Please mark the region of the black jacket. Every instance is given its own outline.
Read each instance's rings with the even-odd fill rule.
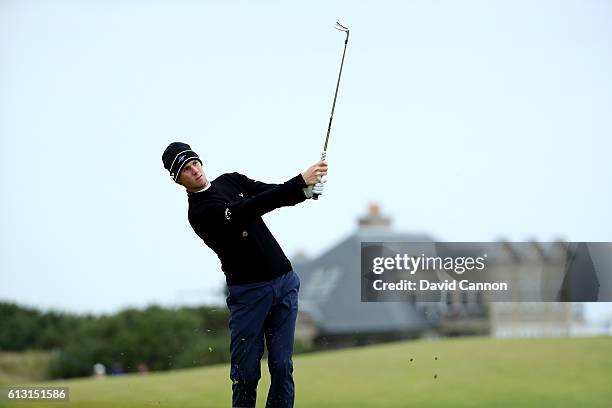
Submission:
[[[228,285],[257,282],[271,280],[291,270],[292,266],[274,237],[260,216],[280,207],[296,205],[306,199],[302,189],[307,186],[301,174],[281,184],[268,184],[252,180],[240,173],[226,173],[213,180],[207,190],[196,193],[188,193],[189,208],[188,213],[189,222],[196,233],[219,257]]]

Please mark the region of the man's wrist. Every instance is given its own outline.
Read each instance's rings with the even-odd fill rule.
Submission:
[[[295,179],[299,179],[299,181],[301,185],[302,188],[307,188],[308,186],[306,182],[303,174],[301,172],[299,175],[294,178]]]

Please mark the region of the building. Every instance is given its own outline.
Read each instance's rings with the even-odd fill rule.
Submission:
[[[360,254],[362,242],[407,242],[432,243],[437,242],[430,235],[400,233],[392,230],[390,219],[384,216],[377,205],[371,204],[366,216],[359,219],[357,229],[343,240],[316,258],[309,260],[301,256],[291,262],[301,278],[300,305],[296,333],[296,340],[319,347],[343,347],[420,337],[469,335],[492,335],[498,337],[569,335],[573,325],[582,319],[581,313],[570,303],[515,303],[517,299],[508,298],[506,302],[490,302],[485,292],[445,291],[440,302],[421,302],[415,295],[409,302],[361,302],[361,279]],[[561,292],[564,281],[563,266],[567,258],[567,245],[560,243],[545,245],[534,242],[518,246],[507,242],[486,247],[478,243],[453,244],[454,250],[466,253],[487,251],[495,279],[512,281],[521,288],[523,294],[531,294],[536,297],[545,294],[550,297]]]

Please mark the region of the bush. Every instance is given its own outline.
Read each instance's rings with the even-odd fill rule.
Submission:
[[[52,373],[54,377],[70,377],[90,375],[94,364],[102,362],[110,371],[121,372],[136,372],[140,364],[145,364],[151,370],[162,370],[223,362],[228,361],[229,353],[224,345],[229,343],[227,324],[227,312],[208,308],[183,308],[175,310],[161,308],[157,306],[151,306],[142,311],[131,309],[125,310],[113,316],[104,316],[84,321],[77,329],[67,334],[61,351],[52,365]]]

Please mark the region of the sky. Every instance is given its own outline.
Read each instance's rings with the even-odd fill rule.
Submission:
[[[0,12],[0,298],[42,308],[99,313],[156,303],[169,305],[215,299],[224,281],[217,257],[197,237],[187,222],[186,192],[171,181],[161,162],[161,153],[170,141],[184,141],[200,154],[209,179],[234,170],[263,181],[280,183],[298,174],[320,158],[343,45],[343,34],[331,28],[338,18],[352,30],[328,150],[329,178],[321,200],[275,211],[264,218],[289,257],[299,252],[315,257],[352,233],[370,202],[378,202],[396,231],[425,233],[441,241],[541,240],[612,241],[610,162],[612,126],[612,4],[604,0],[476,1],[429,0],[360,2],[313,1],[300,4],[277,1],[113,1],[103,2],[2,0]],[[593,308],[610,312],[610,304]]]

